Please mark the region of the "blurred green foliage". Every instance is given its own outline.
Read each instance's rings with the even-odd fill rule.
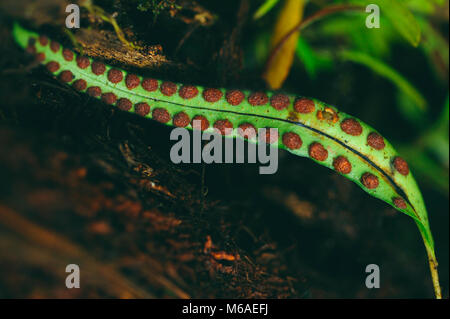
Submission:
[[[297,60],[311,80],[318,78],[323,73],[333,72],[339,64],[344,62],[358,64],[366,68],[375,75],[388,81],[396,87],[397,97],[394,103],[398,112],[409,126],[415,128],[415,132],[420,132],[414,141],[406,140],[393,141],[398,150],[408,159],[416,175],[436,190],[448,195],[449,189],[449,110],[448,93],[446,99],[437,104],[427,101],[429,92],[422,92],[415,86],[423,81],[432,81],[439,86],[438,91],[448,90],[449,51],[448,36],[448,0],[340,0],[334,1],[310,0],[306,6],[305,19],[332,6],[362,6],[360,11],[350,10],[324,16],[306,28],[307,32],[302,32],[297,45],[296,52]],[[395,50],[403,46],[403,51],[412,54],[422,54],[428,63],[429,74],[434,75],[433,79],[412,78],[410,74],[406,75],[396,69],[393,59]],[[283,0],[266,0],[259,2],[253,15],[256,22],[275,18]],[[271,30],[262,30],[253,44],[255,64],[264,65],[264,61],[270,53],[267,45]],[[365,9],[368,4],[377,4],[380,9],[380,28],[364,28],[368,14]],[[416,67],[411,64],[411,71]]]

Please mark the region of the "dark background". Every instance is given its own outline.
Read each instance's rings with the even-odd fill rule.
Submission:
[[[51,78],[42,67],[33,68],[33,61],[13,43],[10,32],[14,16],[32,28],[37,21],[3,8],[0,14],[0,238],[0,297],[79,297],[308,298],[431,298],[433,294],[426,256],[420,235],[412,219],[362,191],[356,184],[309,160],[281,151],[276,175],[258,175],[258,165],[173,165],[169,157],[171,128],[116,110],[64,86]],[[266,87],[260,76],[264,65],[253,62],[251,46],[257,34],[273,24],[276,13],[254,23],[250,16],[257,6],[248,1],[199,1],[219,18],[211,27],[195,26],[162,12],[153,23],[153,13],[136,11],[134,1],[98,1],[99,6],[119,11],[119,25],[132,27],[128,34],[149,46],[160,45],[169,62],[143,68],[140,72],[179,82],[258,89]],[[414,145],[425,129],[409,123],[395,106],[396,87],[362,66],[343,62],[311,79],[297,59],[283,88],[289,92],[315,97],[333,105],[373,126],[392,142]],[[392,46],[391,63],[423,93],[430,107],[427,120],[431,123],[438,117],[447,93],[446,80],[436,77],[423,54],[403,43]],[[449,246],[448,191],[439,191],[424,177],[416,176],[426,202],[436,246],[443,295],[448,299],[448,258]],[[82,273],[82,289],[69,291],[64,286],[64,267],[70,263],[79,263]],[[365,287],[365,266],[372,263],[380,265],[382,288],[370,290]],[[56,21],[39,27],[69,46]],[[95,29],[113,33],[111,27],[95,21]],[[233,256],[234,261],[220,259],[210,251]],[[212,240],[213,248],[205,250],[208,235]],[[191,16],[188,9],[178,15]],[[39,14],[61,16],[56,13],[42,12]],[[190,28],[194,28],[189,37],[183,40]],[[108,60],[125,68],[127,64]],[[17,1],[24,9],[27,1]]]

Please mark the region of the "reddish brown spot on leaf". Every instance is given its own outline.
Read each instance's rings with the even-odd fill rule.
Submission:
[[[213,88],[208,88],[204,90],[202,94],[205,101],[209,102],[211,103],[216,102],[222,98],[223,94],[219,89]]]
[[[67,83],[72,81],[74,77],[72,72],[67,70],[65,70],[61,72],[58,77],[60,81]]]
[[[265,130],[265,134],[264,135],[260,134],[260,140],[265,143],[270,144],[275,143],[278,139],[279,136],[277,130],[275,129],[266,128]]]
[[[28,45],[26,49],[26,53],[27,52],[30,54],[36,54],[36,49],[35,45],[29,44]]]
[[[74,89],[78,91],[82,91],[86,89],[87,85],[87,83],[86,81],[82,79],[79,79],[75,81],[72,85]]]
[[[87,57],[83,56],[77,56],[76,58],[77,66],[82,69],[86,69],[90,65],[90,61]]]
[[[131,74],[127,74],[126,78],[125,83],[128,89],[131,89],[129,90],[136,88],[140,83],[140,79],[137,75]],[[156,91],[156,88],[155,89]]]
[[[405,176],[408,175],[409,171],[409,167],[406,161],[402,158],[397,156],[397,157],[394,158],[393,163],[394,166],[397,171],[401,174]]]
[[[378,177],[370,173],[367,172],[363,174],[361,178],[361,182],[366,188],[370,189],[374,189],[378,187],[379,183]]]
[[[200,115],[196,115],[192,120],[191,124],[194,129],[199,129],[203,131],[209,128],[210,123],[206,117]],[[198,123],[199,125],[201,127],[198,127]]]
[[[226,93],[226,99],[229,104],[235,106],[239,105],[243,101],[245,97],[244,93],[239,90],[231,90]]]
[[[114,94],[115,93],[110,92],[102,94],[102,101],[103,101],[108,104],[114,104],[116,102],[117,98],[118,97]]]
[[[62,57],[63,55],[64,60],[69,61],[69,62],[73,60],[74,55],[72,51],[66,48],[64,48],[62,52]]]
[[[352,169],[352,165],[351,164],[346,157],[342,156],[339,156],[335,158],[333,162],[333,166],[337,172],[341,173],[342,174],[346,174],[350,173]]]
[[[311,100],[306,98],[299,98],[295,100],[294,104],[294,108],[297,112],[305,114],[310,113],[314,111],[315,107],[314,101]]]
[[[108,79],[110,82],[115,84],[121,82],[123,79],[123,75],[121,71],[117,69],[110,69],[108,72],[108,76],[107,74]]]
[[[116,104],[118,108],[124,111],[129,111],[132,107],[132,103],[129,99],[125,98],[120,98],[117,102]]]
[[[87,94],[93,97],[99,97],[101,94],[101,88],[97,86],[93,86],[95,87],[89,87],[87,90]]]
[[[299,135],[293,132],[286,132],[288,133],[284,133],[282,138],[283,144],[287,147],[292,150],[299,149],[302,145],[302,140]]]
[[[166,82],[168,81],[161,83],[160,91],[166,96],[172,96],[177,90],[177,86],[176,84],[172,82]]]
[[[380,150],[384,148],[385,146],[384,138],[377,133],[373,132],[368,135],[367,140],[368,145],[377,150]]]
[[[269,99],[268,98],[267,94],[263,92],[253,92],[255,93],[251,93],[248,98],[248,102],[253,106],[259,106],[267,104]]]
[[[185,85],[181,87],[179,91],[179,96],[183,98],[184,99],[191,99],[198,95],[198,91],[197,87],[190,85]]]
[[[36,55],[36,61],[41,62],[43,62],[45,59],[46,58],[45,53],[41,53],[43,52],[39,53]]]
[[[153,110],[152,114],[152,118],[157,121],[161,123],[165,123],[169,122],[171,118],[170,115],[166,109],[161,108],[157,108]]]
[[[346,133],[353,136],[357,136],[361,135],[362,131],[362,127],[360,123],[357,120],[349,118],[344,120],[343,120],[340,125],[342,130]]]
[[[177,113],[173,118],[173,124],[178,127],[185,127],[190,124],[190,119],[188,115],[184,112],[179,112],[181,113]]]
[[[143,102],[142,102],[135,105],[135,113],[139,114],[137,115],[146,116],[150,111],[150,107],[147,103]]]
[[[104,64],[100,62],[96,61],[93,61],[91,67],[92,72],[96,75],[101,75],[105,72],[106,68]]]
[[[308,152],[310,157],[319,161],[323,161],[327,159],[328,155],[328,151],[319,143],[317,142],[313,142],[309,147]]]
[[[271,106],[278,110],[281,110],[286,108],[289,104],[290,103],[289,98],[287,95],[281,94],[275,94],[270,98],[270,102]]]
[[[225,119],[223,120],[219,120],[214,123],[213,127],[217,129],[222,135],[228,135],[232,133],[233,126],[231,122],[229,120]]]
[[[60,48],[60,44],[58,42],[52,41],[50,43],[50,47],[51,51],[55,52],[54,53],[58,52],[58,51]]]
[[[255,126],[249,123],[244,123],[240,125],[239,124],[238,131],[239,135],[247,139],[251,139],[255,137],[256,135],[256,130]]]
[[[394,205],[400,209],[407,209],[407,207],[406,203],[403,199],[399,197],[395,197],[394,199],[393,197],[393,201]]]
[[[51,61],[46,64],[46,68],[51,72],[53,73],[59,70],[60,66],[58,62],[54,61]]]
[[[49,41],[47,37],[43,35],[40,35],[39,38],[39,44],[40,42],[41,46],[45,46],[47,45]]]
[[[146,91],[151,92],[156,91],[158,88],[158,81],[154,79],[150,78],[147,78],[143,80],[141,85]]]

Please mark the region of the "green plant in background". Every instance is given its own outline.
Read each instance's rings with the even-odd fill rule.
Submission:
[[[427,58],[432,69],[443,86],[447,85],[449,62],[448,42],[432,23],[433,17],[443,15],[448,4],[447,0],[408,0],[404,1],[394,0],[341,0],[326,4],[320,1],[309,1],[306,6],[316,6],[317,11],[323,11],[335,5],[350,6],[347,14],[344,9],[342,14],[325,15],[318,24],[308,27],[314,31],[300,37],[295,48],[296,57],[304,66],[306,72],[313,80],[323,71],[330,71],[341,62],[350,62],[362,65],[393,84],[397,89],[397,100],[395,104],[399,111],[409,123],[426,132],[415,143],[402,146],[402,142],[396,143],[407,154],[413,154],[417,148],[427,150],[420,158],[413,156],[409,159],[420,176],[439,192],[448,193],[449,177],[448,173],[449,161],[448,155],[449,147],[448,131],[440,129],[436,132],[436,127],[448,127],[448,118],[443,110],[440,117],[433,120],[430,107],[422,93],[403,75],[390,65],[391,47],[395,44],[409,44],[413,49],[422,51]],[[363,10],[366,4],[377,3],[381,9],[380,19],[381,29],[369,29],[362,27],[368,14]],[[254,18],[258,19],[271,14],[275,14],[283,2],[279,0],[265,0],[254,13]],[[267,32],[261,32],[254,45],[255,57],[260,61],[271,54],[267,46]],[[360,12],[350,9],[352,4],[361,6]],[[322,43],[318,49],[310,43]],[[331,43],[329,47],[323,45],[323,43]],[[339,45],[335,44],[338,38]]]
[[[448,17],[441,13],[448,10],[448,0],[342,0],[333,2],[323,1],[304,2],[305,10],[313,7],[313,14],[305,15],[305,19],[296,21],[296,27],[287,36],[272,34],[272,38],[283,39],[278,44],[255,54],[255,57],[269,57],[265,67],[276,69],[281,66],[273,63],[273,57],[280,49],[293,50],[310,78],[315,79],[324,71],[332,71],[338,63],[346,62],[359,64],[394,85],[397,91],[396,107],[405,120],[422,132],[415,142],[410,143],[398,141],[398,148],[406,157],[422,180],[427,181],[431,187],[448,195],[449,187],[449,177],[448,173],[449,161],[449,106],[448,97],[442,102],[444,106],[438,118],[434,119],[432,114],[436,112],[436,105],[431,106],[421,92],[404,76],[391,65],[391,53],[393,45],[411,46],[411,50],[421,51],[426,57],[438,81],[447,88],[449,60],[448,42],[432,22],[440,19],[448,24]],[[265,0],[254,13],[254,19],[268,18],[272,14],[283,11],[283,3],[300,0]],[[368,15],[364,8],[371,3],[380,7],[380,29],[369,29],[365,27],[365,20]],[[286,43],[286,39],[295,31],[304,30],[307,26],[309,33],[302,32],[295,47]],[[265,47],[261,44],[268,33],[263,31],[255,40],[255,51]],[[274,84],[268,81],[269,87]],[[278,20],[283,16],[279,13]],[[320,21],[311,26],[312,22]],[[320,47],[315,44],[320,43]]]

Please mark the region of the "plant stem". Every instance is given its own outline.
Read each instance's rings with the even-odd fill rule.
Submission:
[[[438,263],[435,256],[434,252],[428,247],[426,247],[429,262],[430,270],[432,278],[433,286],[435,293],[436,299],[442,299],[441,289],[439,281],[438,270],[437,272]]]

